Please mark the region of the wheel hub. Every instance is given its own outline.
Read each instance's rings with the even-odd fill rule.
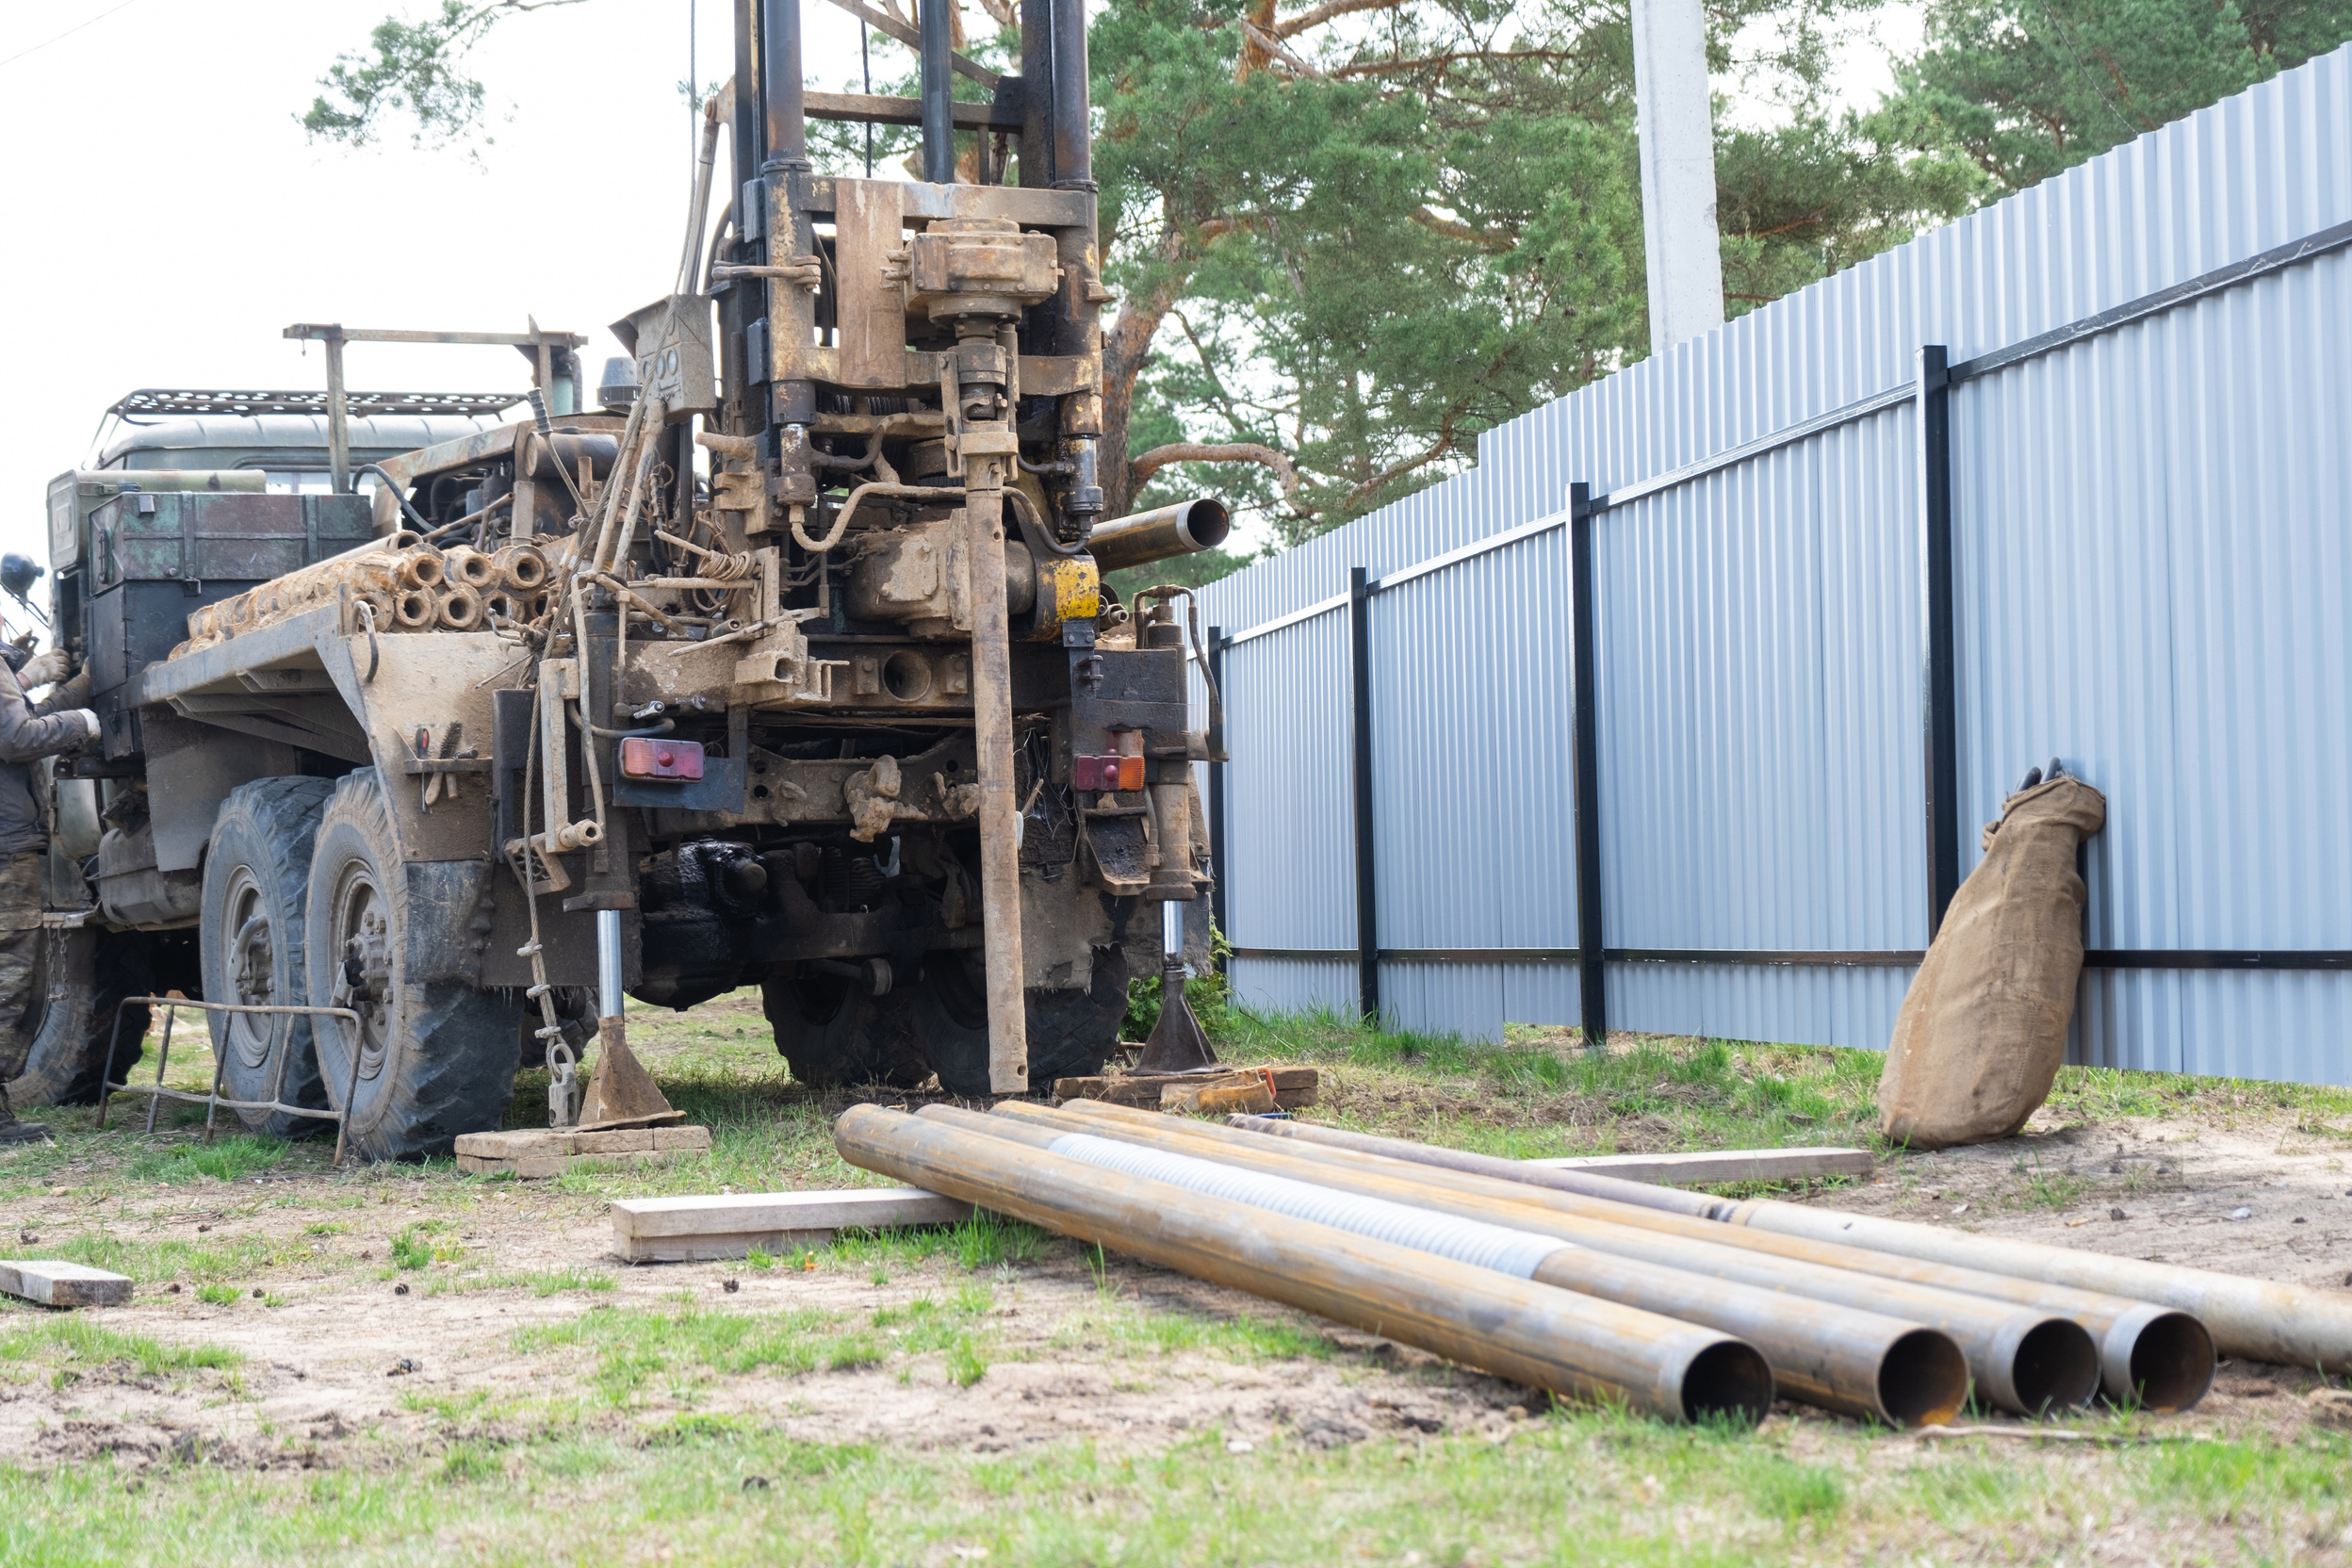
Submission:
[[[259,889],[247,869],[240,866],[224,904],[234,932],[225,956],[230,1000],[243,1005],[271,1005],[277,1003],[274,931]],[[257,1069],[267,1063],[275,1036],[275,1020],[269,1015],[229,1015],[224,1030],[237,1064],[247,1069]]]
[[[393,1027],[392,942],[388,920],[376,888],[363,881],[352,887],[343,902],[342,940],[336,974],[335,1005],[352,1008],[361,1018],[359,1076],[372,1080],[381,1070]]]

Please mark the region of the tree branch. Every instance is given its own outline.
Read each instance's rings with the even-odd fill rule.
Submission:
[[[1416,204],[1410,213],[1413,221],[1438,234],[1477,245],[1491,252],[1500,253],[1511,250],[1517,242],[1515,237],[1500,230],[1481,230],[1437,215],[1425,205]]]
[[[1155,448],[1130,461],[1132,494],[1142,487],[1158,469],[1175,462],[1247,462],[1269,468],[1274,474],[1287,501],[1294,496],[1300,479],[1289,457],[1272,449],[1253,443],[1201,444],[1198,443],[1173,443]]]
[[[1324,2],[1292,18],[1280,22],[1268,29],[1276,39],[1288,39],[1342,16],[1367,10],[1394,9],[1405,4],[1408,0],[1324,0]]]

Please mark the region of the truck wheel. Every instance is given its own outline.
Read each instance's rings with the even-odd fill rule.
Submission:
[[[275,777],[249,782],[233,790],[220,808],[205,859],[200,925],[202,994],[208,1000],[249,1005],[304,1005],[309,993],[305,959],[305,909],[316,823],[334,787],[333,780],[305,777]],[[314,1021],[306,1016],[207,1013],[206,1018],[228,1099],[280,1102],[317,1108],[326,1104],[313,1046]],[[248,1110],[236,1113],[248,1130],[281,1137],[318,1131],[327,1123],[285,1113]]]
[[[845,977],[804,972],[766,980],[762,985],[764,1011],[794,1079],[812,1087],[828,1088],[870,1085],[914,1088],[931,1074],[919,1036],[913,1031],[900,992],[875,998]]]
[[[35,1036],[21,1075],[7,1082],[7,1095],[14,1107],[96,1103],[114,1036],[116,1009],[125,996],[155,994],[151,937],[141,932],[112,932],[88,927],[44,933],[37,979],[41,998],[40,1020],[29,1026]],[[142,1041],[151,1018],[144,1004],[122,1008],[114,1080],[122,1083],[142,1054]]]
[[[447,1154],[458,1135],[497,1128],[512,1097],[520,1002],[478,989],[461,979],[409,980],[413,958],[428,952],[464,951],[474,905],[433,908],[413,901],[387,805],[375,769],[364,767],[339,778],[320,818],[312,858],[306,912],[308,992],[319,1004],[352,1007],[361,1015],[354,1091],[351,1030],[345,1021],[318,1020],[315,1052],[329,1102],[347,1111],[351,1145],[372,1159]]]
[[[1047,1093],[1055,1078],[1098,1075],[1113,1049],[1127,1004],[1125,960],[1117,947],[1098,951],[1089,989],[1030,989],[1025,996],[1031,1092]],[[927,1051],[929,1062],[946,1090],[970,1099],[990,1095],[985,981],[974,956],[935,955],[926,964],[923,982],[904,991],[909,1023]]]

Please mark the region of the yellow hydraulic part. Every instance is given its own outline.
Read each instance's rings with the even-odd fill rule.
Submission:
[[[1101,612],[1101,582],[1099,567],[1090,556],[1049,559],[1039,564],[1033,627],[1028,640],[1046,642],[1059,641],[1065,622],[1093,620]]]

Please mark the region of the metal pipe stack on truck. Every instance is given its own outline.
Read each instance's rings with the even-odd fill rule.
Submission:
[[[57,635],[87,662],[103,739],[56,770],[45,1004],[32,1059],[10,1086],[35,1102],[95,1094],[116,997],[171,986],[213,1001],[353,1007],[360,1034],[289,1015],[212,1015],[229,1096],[341,1107],[354,1146],[376,1158],[433,1152],[501,1121],[518,1066],[548,1061],[555,1124],[627,1122],[645,1108],[572,1069],[592,1034],[602,1063],[626,1060],[620,992],[679,1009],[753,983],[798,1078],[1010,1094],[1099,1070],[1116,1040],[1130,975],[1157,972],[1165,905],[1197,906],[1211,874],[1191,769],[1212,742],[1189,727],[1178,590],[1119,604],[1089,545],[1100,532],[1123,565],[1219,543],[1223,510],[1102,518],[1099,267],[1080,0],[1039,4],[957,182],[944,49],[927,60],[921,106],[848,101],[857,113],[926,114],[925,182],[820,177],[807,158],[797,0],[741,3],[735,82],[710,105],[685,249],[673,291],[614,326],[635,363],[593,415],[534,396],[532,417],[371,453],[365,420],[342,421],[373,494],[299,494],[251,467],[107,468],[68,475],[52,499]],[[731,131],[734,178],[719,184],[719,132]]]

